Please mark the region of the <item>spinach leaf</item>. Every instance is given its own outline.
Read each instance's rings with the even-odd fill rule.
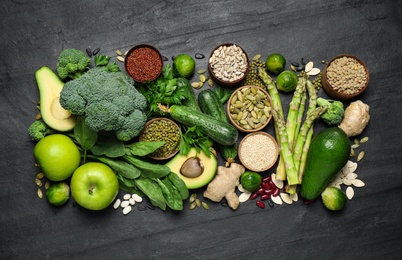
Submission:
[[[98,136],[97,132],[90,128],[89,128],[85,122],[85,117],[83,116],[78,116],[76,120],[76,124],[74,128],[74,135],[76,140],[80,145],[84,151],[84,161],[85,163],[87,150],[91,149],[95,144],[98,138]]]
[[[162,178],[164,179],[156,179],[156,181],[161,189],[167,205],[168,205],[168,207],[174,210],[182,210],[183,208],[183,201],[180,194],[177,190],[167,178]]]
[[[133,156],[123,156],[123,159],[127,161],[128,163],[132,164],[139,169],[140,169],[141,173],[142,176],[152,178],[161,178],[169,174],[171,169],[167,166],[163,164],[156,164],[145,161],[137,158]]]
[[[189,197],[189,192],[187,187],[183,180],[176,174],[172,172],[170,172],[167,176],[167,177],[169,180],[178,191],[180,194],[183,201]]]
[[[101,157],[89,156],[87,157],[93,158],[102,162],[109,166],[112,169],[118,174],[128,179],[133,179],[137,178],[141,175],[141,171],[133,165],[124,161],[117,159],[112,159],[105,157]]]
[[[149,198],[152,204],[153,205],[160,208],[163,210],[167,209],[166,208],[166,203],[161,189],[157,183],[149,178],[140,177],[136,179],[135,180],[136,186]]]
[[[115,158],[123,156],[126,152],[125,147],[123,142],[118,140],[115,138],[105,138],[101,136],[100,137],[96,143],[90,150],[94,155],[99,156],[105,155],[106,156],[111,158]]]
[[[159,148],[165,144],[165,142],[163,141],[156,142],[158,141],[152,142],[143,141],[139,142],[133,142],[135,143],[125,145],[126,148],[128,148],[131,154],[137,156],[145,156],[155,151]]]

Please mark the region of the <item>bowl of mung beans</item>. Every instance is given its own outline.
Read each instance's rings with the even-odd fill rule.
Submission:
[[[279,146],[274,137],[266,132],[260,131],[258,132],[250,133],[245,136],[242,140],[239,145],[238,152],[239,159],[244,167],[252,171],[258,172],[262,172],[267,170],[271,168],[276,162],[278,158],[279,152]]]
[[[349,100],[361,94],[367,88],[369,81],[369,72],[365,63],[355,56],[348,54],[342,54],[336,56],[329,61],[322,72],[322,83],[324,91],[332,98],[338,100]]]
[[[180,145],[181,141],[181,133],[180,128],[173,120],[166,118],[161,117],[149,120],[145,125],[143,130],[140,134],[139,141],[160,142],[166,142],[164,144],[152,153],[148,155],[151,158],[157,160],[165,160],[171,158],[176,155],[179,150]]]
[[[248,72],[249,66],[249,59],[244,49],[237,45],[232,43],[224,43],[214,48],[209,57],[208,64],[208,69],[211,77],[214,81],[220,85],[230,87],[237,86],[241,84],[245,78]]]
[[[239,131],[248,133],[260,131],[266,127],[272,118],[271,109],[272,100],[267,91],[257,86],[247,85],[239,88],[234,91],[228,101],[227,106],[227,113],[230,121]]]

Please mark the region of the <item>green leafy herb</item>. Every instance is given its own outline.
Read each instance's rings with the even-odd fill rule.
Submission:
[[[207,156],[211,156],[212,154],[210,150],[213,144],[213,141],[199,130],[198,130],[196,126],[191,127],[187,127],[183,125],[182,126],[182,138],[182,142],[181,140],[179,151],[180,149],[180,154],[184,155],[188,155],[189,152],[192,146],[193,147],[197,150],[198,153],[201,149]]]
[[[92,130],[94,129],[89,128],[85,122],[85,117],[83,116],[78,116],[76,122],[76,124],[74,128],[74,135],[76,140],[80,145],[82,148],[84,152],[84,163],[86,160],[86,156],[87,150],[91,149],[95,144],[98,138],[98,136],[97,131]]]
[[[104,55],[98,55],[94,57],[94,62],[96,67],[98,67],[107,66],[111,57]]]
[[[220,86],[218,86],[214,91],[216,92],[222,104],[224,104],[230,97],[233,92],[233,90]]]

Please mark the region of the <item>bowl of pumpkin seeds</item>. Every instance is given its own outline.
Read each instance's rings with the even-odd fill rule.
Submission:
[[[239,131],[248,133],[260,131],[266,127],[272,118],[271,109],[272,100],[267,91],[260,87],[251,85],[248,85],[237,88],[232,94],[228,101],[227,109],[227,113],[230,121]]]
[[[208,63],[208,67],[209,73],[211,77],[214,81],[220,85],[230,87],[238,86],[242,83],[246,76],[248,72],[249,66],[249,59],[244,49],[237,45],[232,43],[224,43],[214,48],[209,57]]]
[[[158,142],[165,142],[162,146],[147,156],[153,159],[158,160],[165,160],[171,158],[178,153],[180,145],[181,139],[181,134],[180,127],[172,120],[167,118],[159,117],[147,121],[142,132],[141,132],[139,137],[139,141]]]

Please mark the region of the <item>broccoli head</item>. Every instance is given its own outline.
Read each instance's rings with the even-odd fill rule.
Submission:
[[[85,53],[79,50],[75,49],[65,49],[60,52],[58,59],[57,68],[58,75],[63,79],[69,78],[74,79],[80,78],[88,69],[90,64],[90,60]]]
[[[34,121],[28,128],[28,133],[30,137],[33,141],[38,141],[42,139],[47,135],[52,134],[56,132],[55,130],[48,127],[44,122],[40,121]]]
[[[329,125],[338,125],[342,121],[344,114],[344,107],[342,102],[340,101],[333,100],[329,100],[322,98],[318,98],[316,103],[320,106],[327,107],[327,110],[321,115],[321,119],[326,123]]]
[[[85,116],[85,122],[88,126],[96,131],[114,131],[118,139],[122,141],[127,141],[138,135],[145,125],[146,117],[145,111],[147,106],[147,102],[145,98],[134,86],[134,82],[131,78],[120,71],[113,72],[103,67],[90,68],[82,77],[69,81],[65,84],[61,92],[60,99],[61,106],[73,114]]]

